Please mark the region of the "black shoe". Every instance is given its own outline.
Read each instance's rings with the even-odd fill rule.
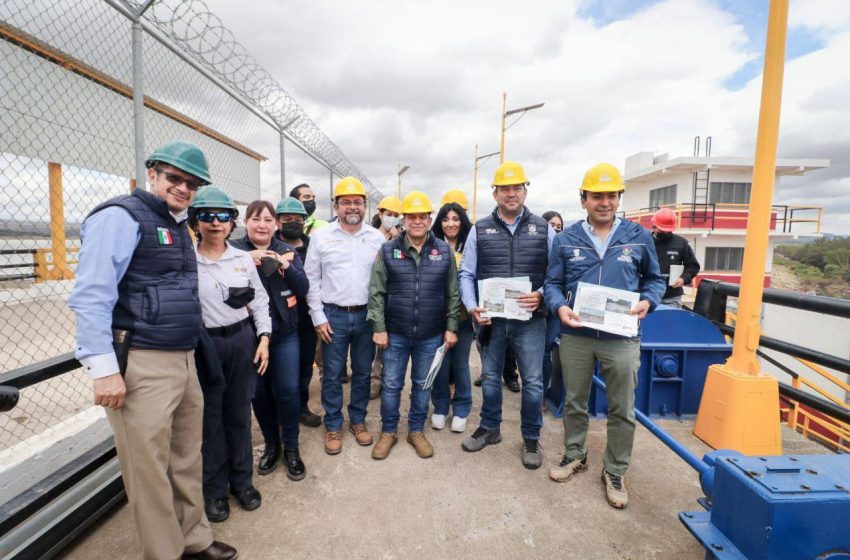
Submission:
[[[305,426],[310,427],[319,427],[322,422],[321,416],[314,413],[305,407],[301,412],[299,419],[300,423]]]
[[[261,503],[261,495],[252,485],[242,491],[233,491],[232,493],[239,503],[242,508],[247,511],[251,511],[260,507]]]
[[[297,449],[284,449],[283,453],[284,457],[283,461],[287,471],[287,476],[290,480],[297,481],[302,480],[306,475],[306,469],[304,464],[300,457],[299,450]]]
[[[483,383],[483,376],[478,376],[473,382],[474,385],[478,387],[481,387]]]
[[[521,390],[520,384],[517,378],[512,379],[504,381],[509,390],[515,393],[519,393]]]
[[[341,378],[342,383],[344,384],[349,382],[351,378],[350,374],[344,372]]]
[[[277,463],[280,457],[281,449],[280,451],[280,446],[269,445],[267,444],[258,463],[258,474],[263,475],[267,475],[274,471],[277,467]]]
[[[222,522],[228,519],[230,514],[229,504],[227,498],[220,498],[218,499],[213,499],[205,500],[205,512],[207,517],[210,522],[216,522],[214,523]]]

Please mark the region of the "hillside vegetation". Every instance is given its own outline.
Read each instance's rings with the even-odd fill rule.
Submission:
[[[820,239],[806,245],[778,245],[775,250],[774,267],[781,269],[777,272],[788,271],[798,279],[803,291],[810,291],[820,295],[850,299],[850,238],[837,238],[835,239]]]

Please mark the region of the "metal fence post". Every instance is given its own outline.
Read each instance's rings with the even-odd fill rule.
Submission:
[[[333,206],[334,196],[333,197],[334,187],[333,183],[334,177],[333,171],[330,167],[328,168],[329,174],[329,182],[330,204],[330,218],[333,218],[334,214]]]
[[[286,179],[285,152],[285,137],[282,130],[279,135],[280,148],[280,178],[281,198],[287,198]]]
[[[132,56],[133,108],[136,186],[142,189],[146,189],[145,149],[144,140],[144,114],[143,69],[142,35],[143,31],[138,19],[132,23]]]

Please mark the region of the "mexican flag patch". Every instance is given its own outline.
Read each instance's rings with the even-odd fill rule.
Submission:
[[[165,245],[170,246],[174,244],[173,238],[171,233],[169,229],[164,227],[157,227],[158,245]]]

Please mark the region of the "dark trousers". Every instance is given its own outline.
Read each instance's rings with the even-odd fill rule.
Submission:
[[[300,407],[301,411],[307,409],[309,398],[309,386],[312,378],[314,361],[316,356],[317,339],[317,335],[311,321],[308,317],[307,320],[303,320],[299,321],[298,331],[299,343],[299,385]]]
[[[252,361],[256,345],[256,338],[251,328],[247,326],[227,337],[211,336],[223,376],[223,380],[212,381],[211,385],[224,388],[206,397],[204,411],[204,438],[202,446],[203,464],[203,486],[205,499],[217,499],[226,497],[228,485],[232,491],[241,491],[252,485],[253,465],[251,423],[251,401],[256,388],[257,371]]]
[[[299,381],[298,360],[299,342],[297,331],[287,334],[276,331],[272,333],[269,349],[270,359],[268,368],[264,375],[259,377],[252,403],[255,416],[264,438],[266,446],[278,447],[282,441],[285,449],[297,449],[299,445]]]

